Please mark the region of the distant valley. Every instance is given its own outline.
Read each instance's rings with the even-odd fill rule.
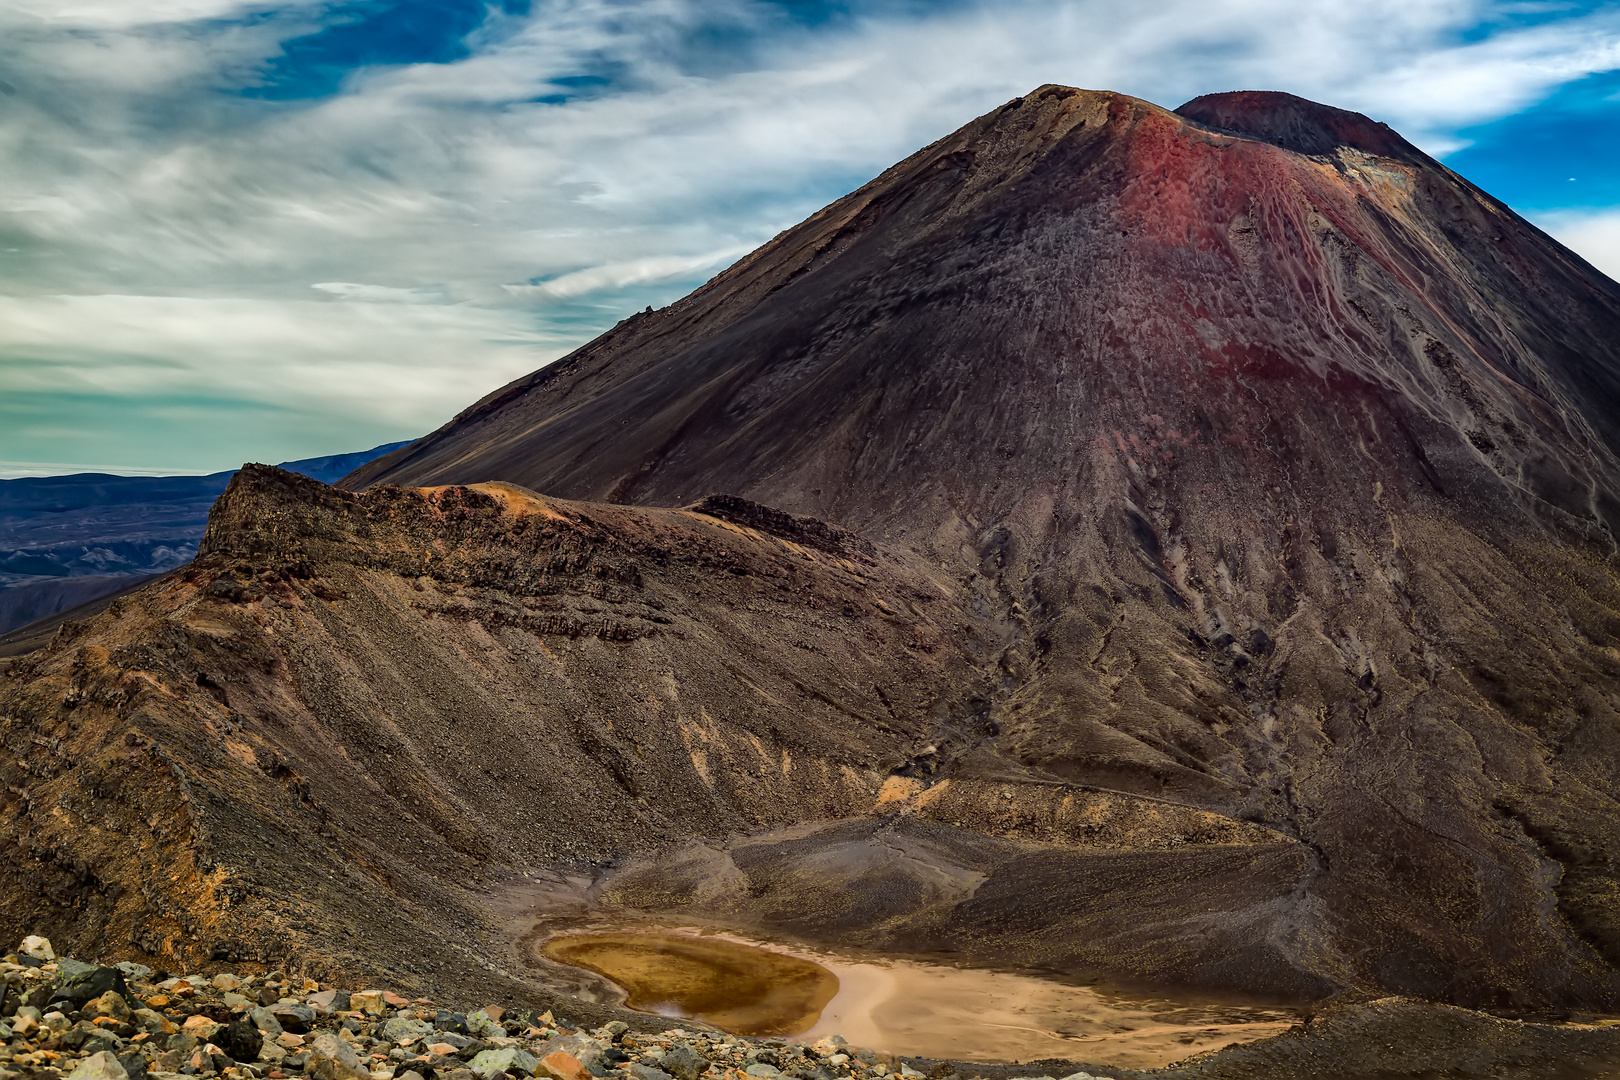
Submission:
[[[115,592],[191,561],[206,527],[209,508],[237,472],[233,470],[198,476],[144,477],[90,473],[0,481],[0,635]],[[285,462],[279,468],[331,483],[359,466],[406,444],[401,441],[358,452]]]

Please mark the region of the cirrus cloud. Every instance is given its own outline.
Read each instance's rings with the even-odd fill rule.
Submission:
[[[1284,89],[1376,115],[1436,153],[1467,146],[1471,127],[1532,106],[1571,81],[1620,67],[1620,7],[1451,0],[1164,0],[1127,8],[1100,0],[790,3],[738,0],[539,0],[533,4],[375,0],[239,3],[228,0],[17,0],[0,10],[0,156],[0,392],[33,411],[0,427],[0,460],[229,467],[246,458],[297,458],[422,433],[503,380],[546,363],[642,305],[667,303],[748,250],[930,140],[1043,81],[1118,89],[1170,106],[1212,89]],[[1558,235],[1609,268],[1609,220],[1590,207]],[[192,400],[190,441],[165,416]],[[206,410],[260,420],[210,424]],[[113,418],[84,425],[87,408]]]

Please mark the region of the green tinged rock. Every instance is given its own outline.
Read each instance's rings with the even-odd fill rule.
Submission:
[[[475,1055],[468,1064],[468,1069],[480,1076],[487,1077],[499,1072],[517,1073],[523,1075],[531,1075],[539,1064],[539,1060],[531,1053],[518,1047],[508,1047],[482,1051]]]

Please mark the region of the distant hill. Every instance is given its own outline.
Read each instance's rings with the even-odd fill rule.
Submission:
[[[204,530],[210,506],[235,475],[235,470],[198,476],[132,477],[90,473],[0,481],[0,634],[128,587],[136,578],[156,575],[192,560]],[[408,443],[391,443],[368,450],[283,463],[280,467],[323,482],[332,482],[360,466]]]

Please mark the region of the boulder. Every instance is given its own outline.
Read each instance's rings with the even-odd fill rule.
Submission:
[[[592,1075],[583,1063],[572,1055],[562,1051],[554,1051],[541,1058],[535,1075],[543,1080],[593,1080]]]
[[[541,1045],[535,1052],[543,1058],[550,1053],[559,1052],[570,1055],[587,1068],[602,1063],[603,1045],[587,1035],[577,1033],[572,1035],[554,1037]]]
[[[499,1072],[507,1072],[522,1075],[532,1075],[540,1062],[533,1054],[519,1047],[506,1047],[481,1051],[468,1062],[468,1069],[482,1077],[488,1077]]]
[[[242,1016],[233,1021],[217,1039],[221,1048],[227,1056],[238,1062],[252,1062],[258,1060],[265,1038],[249,1017]]]
[[[318,1013],[325,1014],[342,1011],[347,1011],[351,1006],[351,995],[346,991],[335,989],[331,989],[309,995],[306,999],[307,1004]]]
[[[169,1019],[162,1014],[150,1008],[135,1009],[131,1017],[131,1022],[140,1029],[154,1035],[171,1035],[179,1030]]]
[[[123,973],[114,967],[92,967],[64,976],[60,973],[52,988],[49,1004],[66,1003],[79,1010],[88,1002],[101,997],[108,992],[114,992],[128,1001],[129,992]]]
[[[115,1035],[88,1022],[82,1021],[56,1036],[56,1040],[62,1048],[90,1055],[105,1050],[115,1050],[118,1044]]]
[[[128,1080],[144,1080],[148,1070],[147,1060],[139,1050],[134,1050],[117,1056],[118,1063],[125,1069]]]
[[[330,1034],[322,1034],[307,1043],[305,1072],[315,1080],[370,1080],[369,1072],[362,1064],[360,1058],[351,1044]]]
[[[659,1063],[660,1068],[678,1080],[696,1080],[704,1072],[710,1068],[711,1063],[686,1045],[678,1045],[661,1057]]]
[[[283,1028],[276,1016],[269,1010],[262,1006],[258,1006],[249,1009],[246,1014],[247,1018],[268,1039],[273,1040],[283,1032]]]
[[[192,1036],[201,1041],[207,1041],[212,1039],[223,1029],[222,1025],[205,1014],[195,1014],[184,1021],[181,1027],[182,1033]]]
[[[19,955],[26,956],[44,962],[48,962],[56,959],[56,955],[49,939],[42,936],[31,935],[24,938],[18,948]]]
[[[266,1007],[268,1012],[275,1018],[284,1030],[299,1033],[305,1033],[316,1018],[316,1011],[311,1006],[288,1001],[281,1001]]]
[[[388,1007],[384,999],[385,990],[367,990],[354,992],[350,997],[350,1010],[358,1010],[369,1016],[381,1016],[387,1011]]]
[[[104,1050],[93,1054],[78,1065],[69,1076],[68,1080],[128,1080],[128,1072],[113,1053]]]
[[[129,1022],[134,1012],[126,1001],[118,992],[110,990],[98,997],[86,1002],[80,1009],[87,1018],[108,1017],[120,1023]]]
[[[395,1017],[382,1025],[381,1036],[390,1041],[397,1042],[403,1039],[416,1040],[433,1034],[435,1030],[431,1023],[408,1017]]]

